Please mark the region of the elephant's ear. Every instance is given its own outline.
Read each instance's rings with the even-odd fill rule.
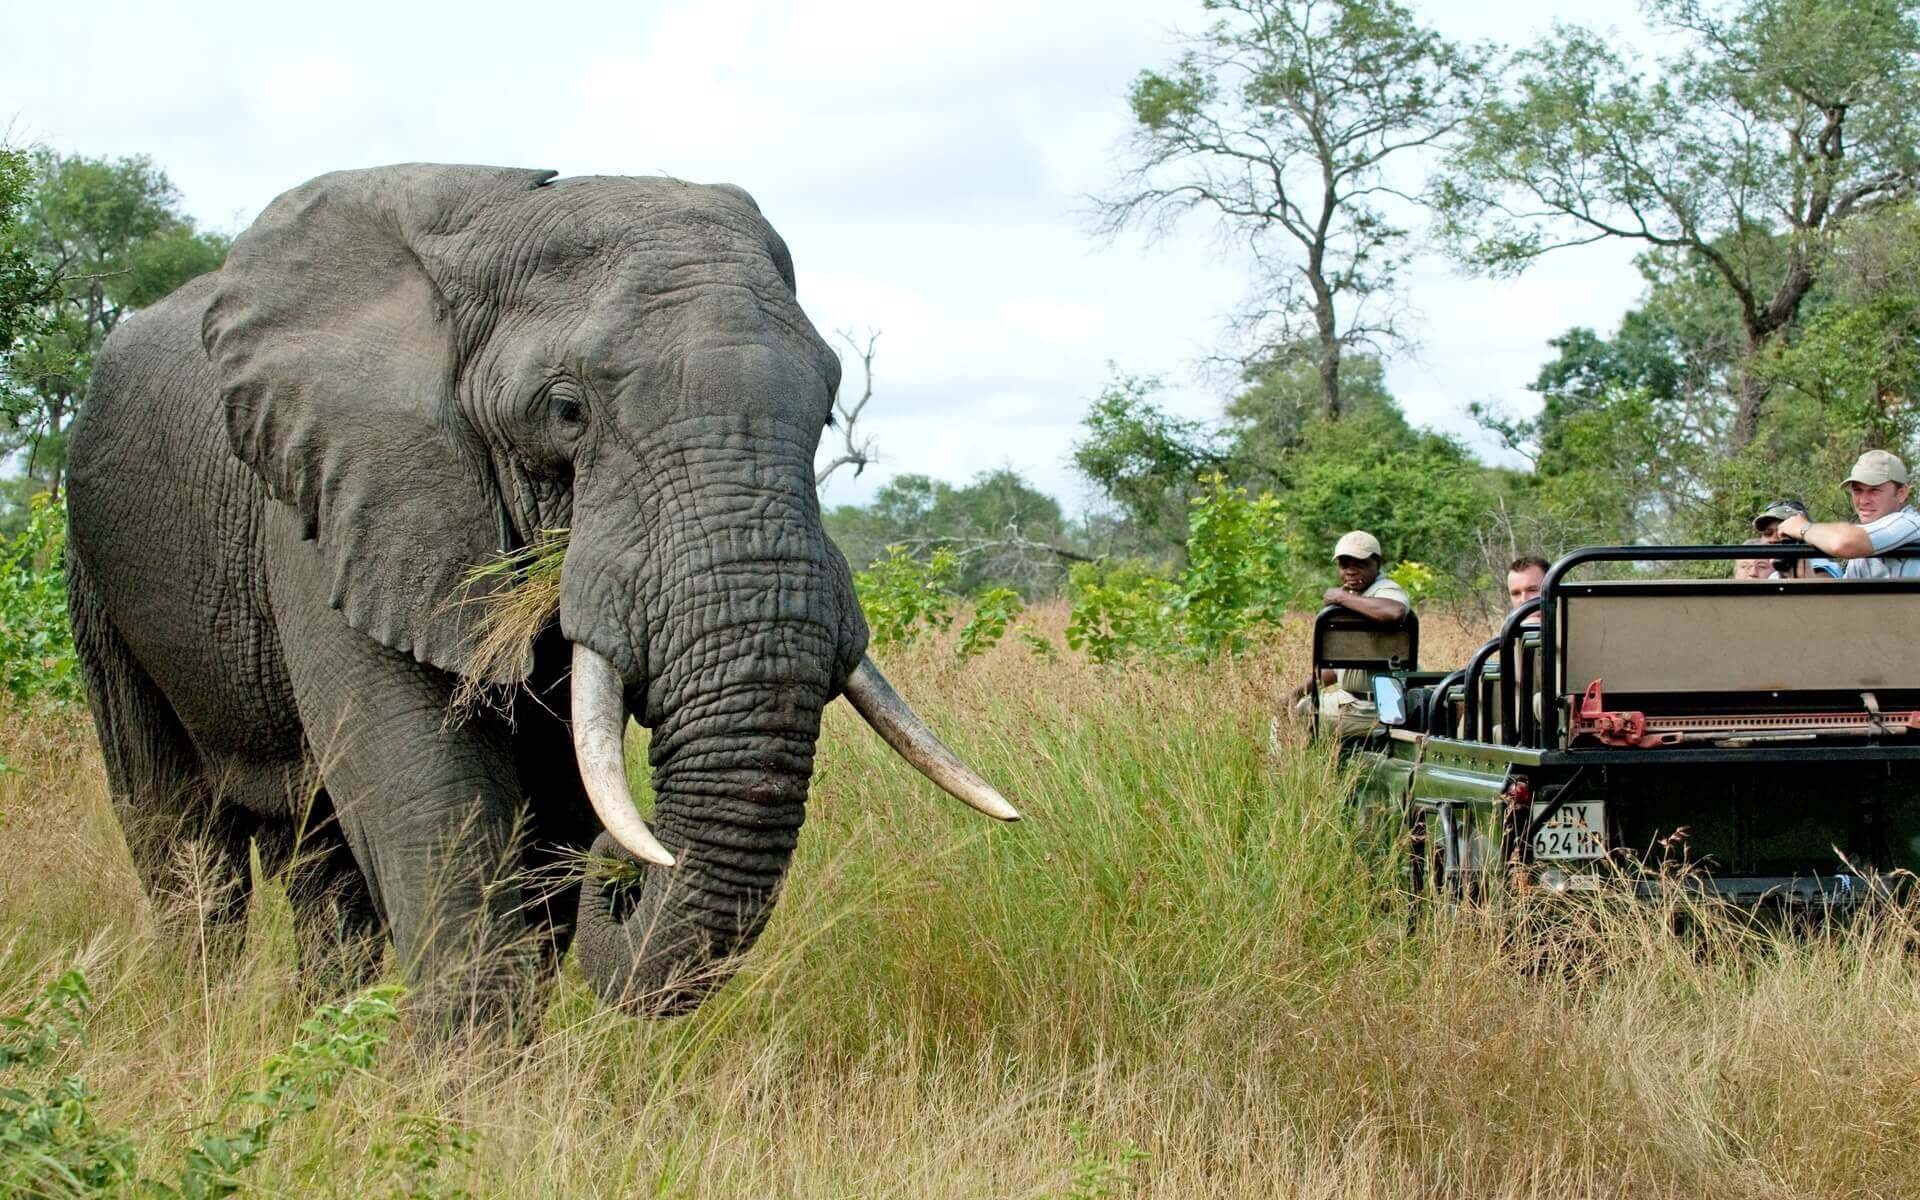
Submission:
[[[279,197],[233,245],[205,317],[203,339],[221,387],[231,448],[263,480],[271,496],[297,510],[306,536],[317,541],[331,585],[330,601],[354,627],[396,650],[445,669],[461,670],[478,610],[472,572],[506,548],[501,504],[488,451],[454,403],[462,354],[455,305],[461,302],[451,266],[475,251],[468,236],[482,212],[550,179],[554,173],[477,167],[409,165],[325,175]]]

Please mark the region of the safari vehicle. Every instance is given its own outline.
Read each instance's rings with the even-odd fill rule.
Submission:
[[[1341,717],[1319,717],[1315,736],[1335,736],[1361,769],[1361,803],[1403,817],[1412,835],[1414,885],[1459,895],[1502,884],[1558,892],[1596,890],[1610,877],[1647,895],[1663,873],[1741,905],[1833,905],[1904,887],[1920,867],[1920,579],[1848,581],[1653,578],[1654,564],[1751,557],[1751,546],[1592,547],[1565,556],[1546,573],[1540,598],[1509,614],[1501,630],[1457,670],[1419,670],[1417,621],[1383,628],[1336,606],[1316,618],[1312,649],[1318,666],[1366,669],[1373,679],[1373,702]],[[1582,567],[1628,563],[1627,578],[1582,579]],[[1782,544],[1778,558],[1808,557],[1811,548]]]

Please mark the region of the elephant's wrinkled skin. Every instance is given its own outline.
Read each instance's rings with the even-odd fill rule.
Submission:
[[[744,192],[656,178],[556,178],[536,170],[411,165],[326,175],[278,198],[236,243],[227,264],[125,324],[103,350],[71,449],[70,564],[75,631],[117,809],[145,883],[165,888],[182,837],[202,838],[243,875],[247,841],[282,849],[315,783],[307,843],[324,853],[301,912],[386,926],[410,972],[448,1013],[501,1011],[572,936],[585,972],[605,998],[640,1012],[679,1012],[698,1003],[763,927],[801,827],[821,712],[862,658],[867,635],[846,565],[822,529],[810,467],[840,370],[797,303],[788,250]],[[515,872],[609,840],[584,799],[565,721],[570,643],[597,652],[617,673],[628,709],[653,729],[654,830],[678,865],[646,868],[638,889],[549,894],[525,886]],[[448,701],[472,646],[476,568],[558,526],[571,528],[557,628],[543,638],[511,711],[449,721]]]

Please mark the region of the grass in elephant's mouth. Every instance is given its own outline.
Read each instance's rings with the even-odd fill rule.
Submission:
[[[1597,918],[1578,954],[1522,960],[1482,913],[1408,920],[1324,756],[1267,732],[1302,655],[1298,637],[1248,661],[1164,673],[1037,661],[1012,642],[963,667],[939,644],[890,657],[881,665],[938,729],[1020,805],[1026,821],[1000,828],[944,799],[894,759],[843,705],[827,710],[807,826],[779,908],[741,975],[692,1018],[646,1024],[610,1014],[566,970],[529,1050],[388,1051],[379,1068],[285,1128],[247,1183],[259,1195],[635,1196],[1500,1196],[1907,1195],[1920,1171],[1920,976],[1910,914],[1884,914],[1881,926],[1778,940],[1702,918],[1700,938],[1675,941],[1657,910]],[[82,723],[23,717],[0,728],[0,838],[0,1016],[17,1011],[54,969],[83,954],[100,1000],[83,1041],[30,1081],[84,1078],[96,1117],[154,1150],[197,1134],[336,983],[306,981],[272,890],[225,946],[163,936],[132,878]],[[432,1167],[397,1151],[425,1119],[474,1139]],[[1039,614],[1057,640],[1060,614]]]
[[[525,680],[532,669],[534,641],[557,617],[560,598],[560,577],[568,542],[568,528],[545,529],[527,546],[474,569],[468,577],[470,597],[457,602],[480,607],[473,628],[466,667],[452,705],[456,714],[467,712],[500,696],[503,687]]]

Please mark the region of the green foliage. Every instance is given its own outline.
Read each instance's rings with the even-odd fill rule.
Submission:
[[[1122,512],[1149,552],[1177,547],[1184,533],[1186,502],[1198,490],[1196,480],[1202,472],[1219,467],[1223,455],[1199,422],[1172,417],[1152,399],[1163,386],[1157,378],[1122,375],[1116,371],[1082,419],[1084,437],[1074,445],[1073,460],[1076,469]]]
[[[77,1040],[81,1033],[84,1018],[92,1005],[92,993],[83,973],[70,969],[55,979],[19,1013],[0,1017],[0,1071],[17,1066],[40,1067],[46,1065],[62,1045]]]
[[[1071,614],[1064,634],[1069,647],[1084,652],[1096,662],[1112,662],[1134,657],[1170,653],[1179,648],[1174,615],[1177,586],[1153,565],[1137,559],[1118,559],[1075,565],[1070,575]]]
[[[1682,272],[1701,276],[1732,310],[1744,343],[1739,357],[1764,350],[1791,332],[1830,266],[1832,237],[1891,202],[1912,195],[1919,177],[1920,27],[1910,6],[1881,0],[1742,0],[1723,6],[1696,0],[1653,0],[1645,8],[1677,51],[1649,73],[1621,53],[1613,37],[1566,25],[1515,56],[1506,73],[1513,85],[1472,114],[1434,197],[1457,255],[1485,271],[1516,271],[1554,248],[1619,237],[1655,248]],[[1727,374],[1731,446],[1740,450],[1758,435],[1768,389],[1742,365]]]
[[[1074,540],[1058,502],[1033,487],[1014,471],[1004,468],[979,473],[969,484],[957,487],[916,473],[897,476],[881,487],[867,506],[841,505],[823,514],[828,533],[850,563],[865,563],[881,558],[896,544],[921,557],[939,547],[951,551],[956,561],[955,589],[966,593],[992,587],[1012,587],[1028,598],[1057,591],[1065,575],[1057,548]]]
[[[1017,631],[1016,638],[1028,648],[1031,655],[1042,662],[1051,663],[1058,661],[1059,656],[1058,651],[1050,639],[1031,629]]]
[[[371,1149],[373,1159],[388,1174],[391,1185],[387,1193],[394,1200],[469,1200],[472,1193],[449,1178],[466,1170],[479,1140],[474,1133],[442,1119],[415,1116],[404,1119],[398,1126],[399,1141],[378,1140]]]
[[[1246,387],[1227,404],[1229,446],[1226,456],[1231,476],[1252,486],[1284,489],[1288,458],[1299,450],[1311,426],[1324,420],[1318,362],[1300,346],[1278,350],[1245,372]],[[1375,355],[1343,355],[1341,362],[1341,421],[1358,421],[1399,441],[1413,433],[1385,384],[1384,363]]]
[[[870,629],[872,644],[878,649],[911,644],[926,630],[944,630],[950,626],[956,598],[953,588],[958,576],[958,566],[952,551],[937,549],[925,561],[914,558],[902,544],[887,547],[886,556],[854,575],[854,584]]]
[[[135,1151],[125,1134],[101,1129],[90,1108],[91,1096],[81,1079],[67,1075],[37,1090],[0,1084],[0,1193],[52,1196],[112,1195],[134,1177]],[[70,969],[51,982],[19,1013],[0,1018],[0,1074],[19,1067],[34,1069],[48,1066],[61,1049],[80,1040],[93,993],[80,971]]]
[[[79,1078],[67,1076],[38,1092],[0,1086],[0,1192],[44,1196],[136,1196],[167,1200],[210,1200],[243,1191],[241,1176],[262,1158],[277,1131],[294,1118],[312,1111],[351,1074],[369,1069],[399,1016],[395,1007],[403,989],[380,986],[336,1007],[323,1007],[299,1027],[304,1037],[264,1063],[265,1082],[256,1090],[234,1092],[226,1106],[226,1114],[248,1114],[219,1132],[204,1134],[185,1152],[173,1182],[137,1177],[137,1153],[129,1135],[101,1127],[91,1109],[92,1095]],[[93,997],[82,973],[70,970],[51,983],[19,1014],[0,1018],[0,1070],[46,1067],[59,1050],[80,1040]],[[438,1188],[437,1172],[445,1161],[467,1154],[472,1142],[465,1135],[434,1122],[432,1126],[403,1130],[406,1139],[390,1155],[408,1184]],[[413,1190],[402,1194],[449,1197],[464,1193],[442,1190]]]
[[[993,588],[982,592],[975,598],[973,612],[958,634],[956,653],[962,661],[970,660],[989,649],[1004,636],[1010,624],[1024,609],[1018,592],[1008,588]]]
[[[1386,571],[1387,576],[1400,586],[1416,609],[1435,591],[1438,580],[1433,571],[1424,564],[1410,559],[1397,563]]]
[[[239,1176],[261,1159],[277,1130],[292,1119],[312,1111],[352,1073],[366,1071],[388,1040],[399,1016],[395,1004],[404,991],[396,986],[375,987],[339,1006],[324,1006],[298,1028],[305,1037],[269,1059],[262,1068],[266,1078],[258,1090],[236,1092],[227,1103],[228,1112],[250,1114],[223,1132],[205,1135],[187,1151],[177,1186],[144,1181],[150,1195],[184,1200],[207,1200],[236,1194],[243,1188]]]
[[[33,324],[10,349],[7,374],[13,385],[6,395],[4,449],[31,448],[31,472],[56,491],[64,470],[66,433],[84,394],[94,359],[106,337],[127,315],[156,301],[191,278],[217,268],[224,259],[230,239],[198,230],[181,208],[181,197],[165,173],[148,158],[97,159],[38,150],[31,155],[32,182],[17,223],[10,228],[0,221],[0,254],[21,257],[49,284],[38,291]]]
[[[1355,529],[1366,529],[1379,538],[1390,562],[1402,556],[1417,557],[1456,581],[1469,576],[1475,560],[1476,534],[1488,518],[1497,479],[1456,441],[1441,435],[1406,429],[1404,422],[1382,417],[1313,423],[1307,427],[1301,445],[1284,464],[1288,487],[1279,494],[1279,507],[1303,562],[1323,562],[1341,533]]]
[[[1075,1155],[1071,1170],[1073,1181],[1067,1191],[1047,1194],[1047,1200],[1100,1200],[1132,1194],[1137,1187],[1136,1167],[1149,1160],[1150,1155],[1128,1139],[1109,1140],[1095,1138],[1084,1121],[1070,1122],[1068,1133]]]
[[[966,599],[958,589],[959,563],[954,553],[942,547],[923,560],[914,558],[903,545],[888,546],[885,556],[854,576],[855,587],[868,621],[872,644],[879,649],[912,644],[925,632],[950,629],[957,608]],[[1024,608],[1020,594],[1012,588],[998,587],[983,590],[972,598],[972,613],[957,633],[956,654],[963,661],[973,659],[998,643]]]
[[[1229,486],[1223,475],[1211,474],[1201,480],[1207,490],[1193,501],[1189,518],[1188,565],[1178,578],[1181,642],[1201,655],[1244,650],[1250,632],[1277,621],[1284,613],[1291,582],[1286,571],[1291,562],[1286,536],[1286,519],[1280,502],[1269,492],[1250,499],[1245,488]]]
[[[1077,565],[1073,573],[1073,607],[1066,633],[1068,644],[1100,662],[1172,654],[1200,657],[1242,651],[1259,630],[1279,620],[1294,589],[1288,570],[1292,562],[1281,504],[1271,493],[1250,499],[1245,488],[1231,486],[1214,472],[1203,477],[1204,491],[1190,503],[1187,567],[1169,579],[1137,560]]]
[[[26,204],[32,180],[32,167],[27,153],[0,145],[0,403],[11,395],[12,379],[10,366],[11,352],[17,340],[38,327],[37,309],[49,286],[46,274],[26,250],[19,220]]]
[[[62,562],[66,533],[64,506],[44,494],[34,498],[25,530],[0,542],[0,685],[16,702],[61,705],[79,702],[83,697],[66,604],[66,591]]]

